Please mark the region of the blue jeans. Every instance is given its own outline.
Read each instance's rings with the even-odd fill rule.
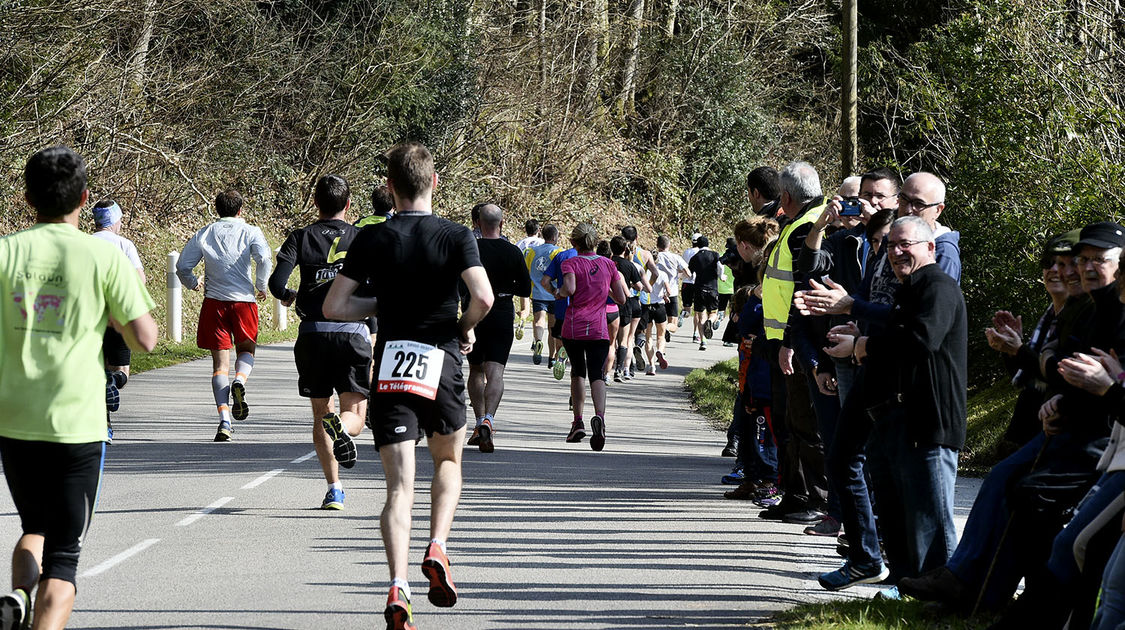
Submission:
[[[873,422],[867,449],[869,470],[880,505],[880,523],[883,541],[893,578],[912,577],[946,564],[957,543],[957,534],[953,519],[954,494],[958,456],[957,450],[937,445],[916,443],[910,435],[911,415],[909,409],[898,406]]]
[[[842,407],[843,402],[852,389],[856,378],[857,368],[850,360],[846,360],[834,359],[838,395]]]
[[[1040,433],[1020,449],[994,466],[980,487],[963,531],[961,540],[946,566],[976,595],[983,585],[991,564],[993,568],[982,603],[987,608],[999,606],[1009,601],[1030,566],[1020,558],[1027,555],[1031,547],[1038,547],[1044,543],[1034,530],[1042,528],[1019,517],[1014,518],[1009,528],[1008,490],[1016,480],[1031,472],[1034,462],[1037,470],[1049,469],[1058,472],[1071,472],[1092,466],[1091,460],[1072,456],[1082,450],[1086,441],[1067,433],[1057,435],[1047,441],[1044,433]],[[1001,548],[1000,543],[1006,527],[1010,530]],[[1057,529],[1044,532],[1052,537]]]
[[[840,520],[849,543],[849,562],[858,568],[871,569],[882,565],[878,534],[867,482],[865,477],[866,447],[871,431],[871,422],[861,402],[861,393],[858,386],[852,388],[852,395],[844,397],[836,428],[836,433],[826,455],[826,467],[832,493],[837,496],[840,509]],[[856,375],[856,383],[862,383],[863,374],[862,368]]]
[[[740,393],[735,400],[735,420],[740,428],[738,454],[739,461],[743,463],[746,479],[778,483],[778,449],[773,430],[770,406],[764,401],[758,401],[759,414],[747,414]]]
[[[1091,630],[1125,630],[1125,536],[1120,536],[1115,549],[1106,567],[1103,577],[1099,608],[1091,626]]]

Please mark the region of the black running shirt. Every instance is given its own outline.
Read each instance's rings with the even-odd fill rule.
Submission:
[[[297,314],[304,321],[326,321],[323,312],[323,303],[333,280],[342,267],[359,229],[341,220],[329,219],[320,221],[290,233],[277,255],[277,265],[270,277],[269,286],[271,293],[279,299],[286,299],[286,284],[295,266],[300,268],[300,281],[295,304]]]
[[[701,288],[717,294],[717,282],[719,274],[717,266],[719,259],[719,254],[713,250],[707,249],[701,249],[689,260],[689,270],[695,274],[694,284],[697,288]]]
[[[622,275],[629,290],[629,295],[635,295],[636,291],[636,284],[642,282],[642,277],[640,272],[635,265],[631,261],[624,258],[615,256],[611,259],[615,264],[618,270]]]
[[[491,312],[513,314],[514,310],[513,296],[530,297],[531,291],[531,282],[523,255],[518,247],[500,238],[492,239],[477,239],[477,245],[481,262],[486,271],[495,299]],[[462,282],[461,289],[463,302],[468,299],[467,289]]]
[[[361,284],[370,283],[377,302],[380,340],[406,339],[436,345],[458,340],[460,333],[457,323],[458,307],[458,282],[463,271],[481,264],[476,242],[468,228],[428,213],[407,211],[395,215],[376,229],[364,228],[356,238],[340,273]]]

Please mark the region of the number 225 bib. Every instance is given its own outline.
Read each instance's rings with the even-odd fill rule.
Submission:
[[[393,340],[386,343],[380,364],[376,392],[381,393],[411,393],[431,400],[435,399],[442,372],[445,353],[442,349],[422,343],[406,340]]]

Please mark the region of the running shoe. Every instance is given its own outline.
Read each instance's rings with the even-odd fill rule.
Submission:
[[[724,485],[740,485],[745,479],[744,469],[742,465],[737,465],[731,470],[732,471],[721,478],[721,483]]]
[[[692,338],[692,343],[696,343],[700,342],[700,338],[698,334],[697,333],[693,333]]]
[[[227,420],[222,420],[219,424],[214,440],[216,442],[227,442],[232,440],[232,430],[231,425]]]
[[[327,492],[322,502],[321,509],[326,510],[342,510],[344,506],[344,493],[342,489],[338,489],[330,488]]]
[[[724,492],[724,497],[728,499],[737,500],[750,500],[754,497],[758,488],[758,482],[750,479],[745,479],[738,487],[733,490]]]
[[[349,469],[355,465],[357,458],[357,450],[353,438],[344,428],[338,415],[334,413],[328,413],[321,421],[325,431],[333,441],[333,456],[340,466]]]
[[[712,330],[714,331],[718,331],[721,325],[722,317],[721,313],[719,317],[719,318],[711,323]]]
[[[601,451],[604,447],[606,435],[604,419],[596,414],[591,420],[592,434],[590,441],[591,448],[595,451]]]
[[[491,453],[495,450],[492,434],[493,434],[491,421],[486,418],[478,428],[479,430],[479,440],[478,447],[480,452],[485,453]]]
[[[736,344],[729,342],[723,342],[723,347],[732,347]]]
[[[524,321],[521,317],[515,321],[514,336],[515,340],[522,340],[524,336]]]
[[[702,330],[703,336],[707,339],[712,339],[713,335],[714,328],[712,326],[710,321],[704,321],[702,326]]]
[[[441,548],[437,543],[431,542],[427,550],[422,566],[423,573],[429,580],[428,600],[434,605],[440,607],[451,607],[455,605],[457,600],[457,590],[452,580],[448,558]]]
[[[556,361],[552,369],[552,373],[553,377],[557,380],[561,380],[564,378],[566,369],[566,362],[561,358]]]
[[[582,420],[575,419],[572,423],[571,429],[567,436],[565,441],[569,443],[580,443],[585,436],[584,424]]]
[[[231,412],[234,419],[240,421],[245,420],[248,416],[248,406],[245,400],[245,387],[243,383],[237,379],[231,383],[230,391],[231,389],[232,403]]]
[[[653,365],[649,365],[645,373],[646,375],[651,376],[655,376],[657,372],[656,371],[656,367]]]
[[[387,623],[386,630],[417,630],[417,627],[413,624],[411,606],[410,601],[398,586],[392,586],[389,593],[386,607],[384,612],[384,616]]]
[[[671,340],[671,332],[666,330],[664,334],[666,342],[670,342]]]
[[[10,593],[0,597],[0,630],[16,630],[26,627],[30,627],[30,613],[31,609],[29,596],[24,589],[16,589]]]
[[[471,446],[475,446],[479,445],[480,441],[480,425],[477,425],[473,430],[471,435],[468,440],[467,445]]]
[[[873,597],[874,600],[894,601],[898,601],[903,599],[903,595],[900,591],[897,586],[891,586],[891,587],[878,591]],[[884,580],[877,580],[880,582]]]
[[[779,504],[783,496],[780,490],[775,483],[769,482],[762,482],[758,487],[752,500],[756,504],[762,507],[767,508],[773,507]]]
[[[535,365],[540,365],[542,362],[542,355],[543,343],[541,340],[537,340],[533,343],[532,352],[532,360]]]
[[[568,357],[567,351],[566,353],[565,347],[560,347],[558,352],[557,359],[558,361],[565,362]]]
[[[660,368],[660,369],[664,370],[668,369],[668,363],[665,357],[663,352],[658,350],[655,354],[655,357]]]
[[[682,327],[684,324],[685,320],[685,316],[683,312],[681,312],[678,317],[677,326],[678,327]]]
[[[618,383],[622,382],[622,375],[620,370],[614,370],[613,377],[613,381]]]
[[[644,348],[646,344],[646,339],[643,332],[636,332],[634,339],[634,347]]]
[[[117,386],[112,376],[107,375],[106,387],[105,388],[106,406],[107,412],[115,412],[119,410],[120,400],[119,388]]]
[[[632,352],[633,352],[634,364],[637,369],[645,370],[647,364],[645,358],[645,354],[641,346],[634,345]]]
[[[622,380],[623,382],[627,382],[631,380],[632,376],[630,372],[625,370],[622,374]]]
[[[889,571],[883,564],[868,568],[856,567],[846,561],[840,569],[820,575],[818,581],[823,588],[830,591],[836,591],[848,588],[857,584],[867,584],[880,582],[889,576]]]
[[[573,411],[573,395],[572,395],[568,397],[568,411]]]
[[[107,417],[107,438],[106,443],[112,446],[114,434],[113,429],[111,424]]]
[[[701,341],[699,346],[699,350],[701,351],[705,351],[707,348],[706,343]]]
[[[549,369],[552,368],[555,363],[556,359],[549,357],[547,366]]]

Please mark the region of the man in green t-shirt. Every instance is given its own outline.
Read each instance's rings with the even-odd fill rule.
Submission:
[[[106,438],[105,377],[101,347],[107,323],[119,330],[132,350],[151,351],[157,340],[157,326],[149,313],[154,304],[134,268],[118,247],[78,230],[79,209],[87,202],[86,169],[83,159],[68,148],[55,145],[32,155],[25,168],[26,201],[36,210],[36,224],[28,229],[0,238],[0,410],[0,461],[24,532],[12,553],[13,592],[0,598],[0,627],[18,627],[28,619],[31,593],[39,585],[35,611],[36,628],[64,628],[73,608],[79,550],[93,512],[100,480]]]

